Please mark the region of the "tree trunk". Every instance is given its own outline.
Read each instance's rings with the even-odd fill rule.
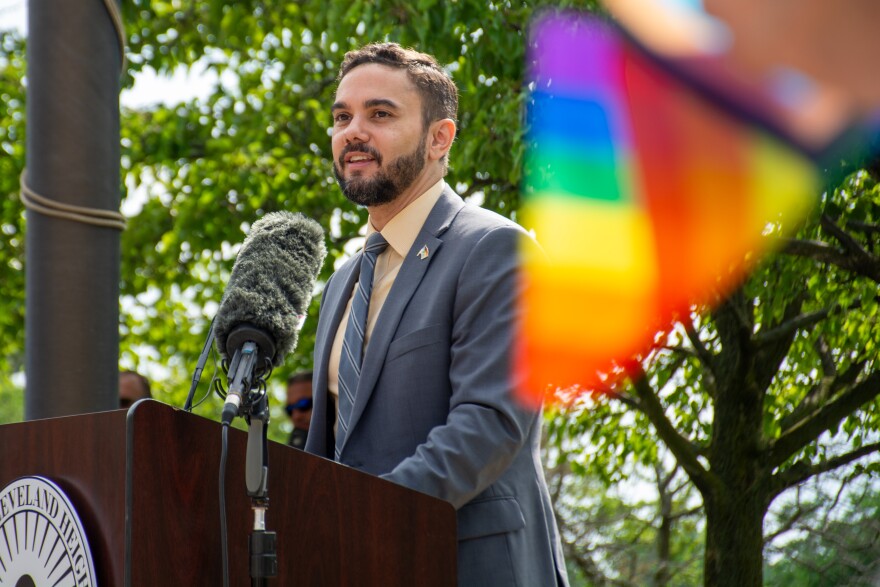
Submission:
[[[711,472],[717,481],[703,495],[707,525],[704,580],[705,587],[761,587],[763,563],[763,519],[767,509],[768,474],[763,464],[763,407],[764,391],[756,382],[756,357],[751,343],[752,309],[741,289],[733,294],[715,312],[722,348],[716,362],[717,390],[713,420],[713,435],[708,457]]]
[[[705,502],[706,520],[706,546],[704,566],[704,586],[709,587],[760,587],[763,583],[762,573],[763,567],[763,521],[766,510],[765,501],[753,492],[742,493],[732,490],[722,499]]]
[[[660,499],[660,525],[656,541],[658,563],[653,579],[653,587],[665,587],[669,584],[670,576],[671,546],[671,539],[673,523],[672,516],[672,497],[667,490],[666,486],[661,481],[658,484]]]
[[[761,394],[745,380],[737,381],[742,387],[726,387],[719,393],[714,421],[715,432],[709,456],[711,471],[720,482],[703,496],[706,515],[706,548],[704,570],[704,586],[709,587],[761,587],[763,563],[763,521],[768,505],[768,477],[762,462],[762,453],[759,448],[761,433]]]

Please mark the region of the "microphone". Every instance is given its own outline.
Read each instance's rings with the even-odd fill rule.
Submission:
[[[221,420],[228,425],[237,414],[243,398],[258,379],[283,362],[286,355],[294,349],[298,340],[298,334],[311,299],[313,286],[326,255],[323,230],[317,222],[305,216],[288,212],[271,212],[254,223],[238,254],[228,283],[215,318],[214,329],[218,351],[229,363],[229,388]]]

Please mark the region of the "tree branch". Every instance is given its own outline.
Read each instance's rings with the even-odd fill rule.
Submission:
[[[785,244],[782,249],[782,252],[792,255],[815,260],[824,263],[831,264],[848,269],[851,261],[847,255],[842,251],[822,241],[795,239],[787,239]]]
[[[834,237],[843,247],[847,251],[856,257],[857,261],[862,262],[871,262],[872,258],[870,254],[861,245],[861,244],[842,228],[828,215],[823,213],[820,219],[820,223],[821,227]]]
[[[814,344],[814,348],[819,356],[823,371],[823,378],[825,377],[836,378],[838,372],[837,368],[837,364],[831,352],[831,350],[824,336],[820,334]]]
[[[843,373],[838,373],[837,368],[823,340],[817,342],[817,351],[820,355],[823,366],[824,374],[818,383],[811,388],[790,414],[781,420],[780,425],[783,433],[796,424],[803,418],[825,403],[837,392],[853,384],[868,361],[863,360],[852,363]]]
[[[705,510],[702,504],[692,508],[680,511],[674,514],[670,515],[670,520],[676,521],[692,516],[700,514]]]
[[[801,313],[804,300],[803,294],[799,293],[786,303],[780,322],[775,325],[769,323],[767,332],[760,332],[752,336],[752,351],[755,355],[756,359],[754,363],[755,383],[761,391],[766,390],[779,370],[781,364],[788,354],[792,344],[798,331],[813,325],[826,317],[828,311],[822,311],[805,314]]]
[[[621,402],[628,407],[635,410],[643,411],[641,404],[637,399],[632,397],[625,393],[615,390],[607,390],[602,392],[608,397]]]
[[[764,540],[765,545],[770,543],[777,538],[782,535],[789,532],[794,529],[797,522],[802,519],[815,513],[819,508],[819,502],[814,502],[805,506],[801,503],[800,488],[797,489],[796,508],[793,514],[788,517],[776,530],[769,534],[765,535]]]
[[[661,362],[659,360],[653,363],[650,368],[654,372],[659,372],[668,375],[664,380],[658,374],[657,379],[657,389],[663,389],[685,362],[688,358],[697,358],[692,350],[681,347],[663,347],[673,352],[671,362],[662,366],[662,368],[656,368],[656,365]]]
[[[648,382],[644,372],[639,369],[638,373],[633,373],[633,386],[640,401],[642,411],[652,423],[660,438],[669,448],[675,457],[679,465],[683,468],[697,488],[705,495],[718,482],[710,472],[704,468],[697,458],[697,454],[687,439],[681,436],[666,416],[662,406],[654,390]]]
[[[836,425],[839,421],[860,407],[880,394],[880,371],[871,374],[861,382],[851,387],[820,407],[810,415],[802,419],[780,435],[771,445],[768,452],[768,465],[772,468],[778,467],[798,451],[817,438],[824,432]]]
[[[868,251],[850,234],[842,228],[827,214],[823,214],[820,219],[820,226],[840,243],[843,249],[836,248],[825,242],[808,240],[789,240],[783,249],[786,253],[816,260],[825,263],[829,263],[880,283],[880,259]]]
[[[772,493],[774,497],[788,488],[796,486],[814,476],[833,470],[876,452],[880,451],[880,442],[860,447],[850,452],[825,461],[812,465],[800,462],[785,471],[773,475],[773,486]]]
[[[684,324],[686,333],[689,340],[697,357],[705,367],[707,372],[711,377],[711,384],[710,388],[715,391],[714,381],[715,379],[715,371],[714,357],[709,351],[700,339],[698,333],[693,326],[693,322],[689,320]]]
[[[757,348],[760,348],[783,341],[787,338],[793,336],[798,330],[812,326],[827,318],[830,313],[830,309],[826,308],[825,309],[798,315],[787,320],[775,327],[765,332],[756,334],[752,339]]]
[[[861,221],[851,220],[847,220],[847,228],[851,228],[850,227],[859,232],[867,234],[876,234],[880,233],[880,225],[874,223],[870,223]]]

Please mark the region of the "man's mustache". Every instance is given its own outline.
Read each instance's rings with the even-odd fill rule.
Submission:
[[[354,143],[346,146],[341,153],[338,159],[339,168],[342,169],[345,165],[344,157],[348,154],[354,152],[359,152],[367,154],[371,156],[376,160],[378,165],[381,166],[382,162],[382,158],[379,152],[374,148],[368,145]]]

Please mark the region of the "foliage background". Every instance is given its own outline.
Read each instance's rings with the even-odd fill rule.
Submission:
[[[120,322],[121,366],[149,374],[158,400],[182,406],[211,320],[222,295],[238,247],[252,222],[269,211],[300,211],[327,227],[328,257],[316,288],[316,295],[339,261],[358,247],[365,214],[343,199],[331,174],[329,132],[335,73],[344,53],[369,41],[392,40],[430,52],[448,67],[461,92],[460,127],[448,179],[467,199],[516,219],[519,197],[523,139],[525,45],[530,18],[549,5],[543,1],[409,0],[348,1],[206,0],[129,0],[121,3],[129,43],[124,87],[146,72],[166,77],[181,69],[203,69],[219,81],[207,97],[121,110],[122,182],[120,188],[129,226],[122,236]],[[705,525],[699,496],[644,413],[623,401],[609,401],[548,413],[546,460],[574,585],[700,585]],[[802,295],[805,313],[835,307],[830,320],[799,327],[766,400],[761,427],[772,440],[826,372],[828,356],[841,372],[858,364],[858,378],[872,373],[878,333],[876,280],[819,253],[847,249],[824,219],[824,214],[846,229],[875,226],[880,207],[877,173],[861,172],[828,193],[799,238],[828,246],[795,256],[776,256],[745,285],[744,294],[752,303],[755,333],[780,321],[790,300]],[[846,584],[854,576],[869,576],[878,544],[856,543],[830,512],[846,500],[846,515],[869,533],[877,505],[860,481],[876,473],[876,458],[844,470],[839,486],[858,485],[858,491],[833,493],[826,484],[796,486],[767,520],[767,584]],[[18,178],[25,162],[26,41],[17,31],[0,31],[0,220],[0,423],[22,419],[24,331],[24,213],[18,198]],[[712,403],[702,388],[707,377],[688,332],[679,330],[667,349],[645,365],[665,412],[680,434],[695,444],[710,442]],[[877,441],[877,402],[842,419],[795,456],[803,462],[826,462],[844,450]],[[310,366],[318,306],[315,298],[295,352],[272,377],[273,409],[270,437],[284,441],[288,422],[281,409],[285,375]],[[695,318],[697,339],[713,352],[720,348],[712,318]],[[855,235],[856,241],[876,265],[878,233],[869,228]],[[841,571],[840,543],[870,553]],[[553,6],[597,10],[595,1],[554,1]],[[210,398],[195,411],[217,420],[219,403]],[[816,561],[819,552],[829,565],[821,572],[790,561]],[[199,394],[205,394],[216,365],[208,365]],[[622,400],[636,390],[620,389]]]
[[[515,216],[518,198],[522,139],[524,49],[529,19],[544,3],[454,1],[302,2],[205,0],[200,2],[134,0],[121,3],[128,41],[125,88],[142,72],[167,76],[182,68],[200,68],[220,81],[207,98],[121,111],[123,207],[129,217],[122,241],[120,326],[121,366],[149,374],[158,399],[182,406],[210,321],[224,290],[238,245],[252,222],[271,210],[299,211],[328,227],[328,253],[316,294],[341,258],[356,248],[366,215],[343,199],[330,172],[329,111],[339,62],[346,51],[371,41],[392,40],[430,52],[449,68],[461,91],[460,135],[452,152],[450,181],[465,196],[509,216]],[[23,361],[23,213],[17,197],[19,174],[24,165],[25,42],[16,31],[3,32],[0,56],[0,94],[4,107],[0,121],[0,182],[2,229],[6,242],[0,255],[2,351],[6,359],[0,366],[1,420],[21,419],[21,373]],[[317,307],[313,304],[297,349],[272,377],[272,392],[281,398],[285,375],[310,366]],[[286,416],[276,409],[270,433],[278,440],[286,434]],[[210,400],[195,410],[209,418],[218,413],[216,401]],[[592,7],[594,2],[562,2],[562,6]]]

